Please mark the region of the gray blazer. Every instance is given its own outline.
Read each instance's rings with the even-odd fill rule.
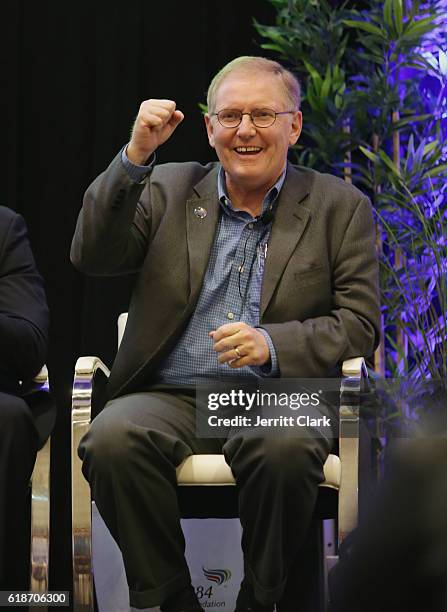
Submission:
[[[90,275],[117,275],[139,270],[130,306],[126,331],[109,379],[109,398],[128,393],[150,382],[160,362],[175,345],[197,303],[218,222],[220,207],[217,194],[217,175],[220,164],[172,163],[157,166],[140,185],[132,182],[123,168],[119,154],[87,190],[72,244],[71,257],[76,268]],[[371,355],[379,340],[380,315],[378,292],[378,269],[375,248],[375,229],[369,200],[357,189],[332,176],[289,164],[285,181],[279,197],[269,243],[261,295],[260,321],[271,337],[275,347],[282,377],[325,377],[342,361],[350,357]],[[208,214],[202,219],[193,213],[198,206],[205,208]]]

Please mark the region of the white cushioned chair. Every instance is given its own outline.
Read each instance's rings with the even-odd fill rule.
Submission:
[[[315,519],[338,518],[338,545],[357,524],[358,504],[359,426],[359,394],[363,379],[367,374],[364,358],[360,357],[344,361],[343,366],[340,405],[340,422],[339,453],[329,455],[324,467],[325,481],[319,486],[319,494],[314,515]],[[91,515],[92,510],[89,484],[83,477],[77,451],[80,440],[89,428],[91,419],[92,397],[96,378],[109,377],[109,370],[98,357],[79,357],[75,367],[72,408],[72,527],[73,549],[73,601],[75,610],[93,611],[94,605],[91,539],[92,520]],[[177,469],[178,497],[183,518],[222,518],[237,517],[237,493],[233,475],[222,454],[214,455],[193,455],[184,460]],[[127,317],[125,312],[118,319],[118,346],[123,335]],[[328,559],[328,566],[337,560],[334,550]]]

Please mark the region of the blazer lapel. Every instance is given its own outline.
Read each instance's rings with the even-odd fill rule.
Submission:
[[[193,299],[200,289],[209,259],[219,217],[219,205],[217,191],[217,184],[218,166],[212,169],[194,188],[198,197],[193,197],[187,200],[186,213],[186,225],[189,260],[190,286],[190,299]]]
[[[311,179],[308,174],[297,169],[289,164],[285,181],[279,196],[268,247],[268,254],[266,260],[261,294],[260,315],[261,320],[267,308],[286,265],[298,243],[310,218],[310,211],[301,204],[310,192],[311,186]]]

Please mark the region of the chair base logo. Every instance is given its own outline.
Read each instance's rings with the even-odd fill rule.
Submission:
[[[208,580],[217,584],[217,585],[221,585],[231,579],[231,571],[227,569],[206,569],[202,567],[203,574]]]
[[[205,578],[214,584],[209,586],[197,585],[195,587],[195,591],[202,607],[206,609],[211,608],[227,608],[225,598],[222,600],[219,599],[223,596],[223,592],[219,594],[219,588],[216,593],[215,587],[223,586],[226,587],[226,583],[231,580],[232,572],[227,569],[207,569],[202,566],[202,571]]]

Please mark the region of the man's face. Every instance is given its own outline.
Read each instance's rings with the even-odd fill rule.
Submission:
[[[249,115],[243,115],[241,124],[234,128],[223,127],[218,121],[216,116],[205,116],[209,142],[216,151],[218,157],[225,171],[228,189],[235,188],[246,191],[268,189],[272,186],[285,168],[289,146],[295,144],[301,132],[302,120],[301,112],[297,111],[292,114],[278,115],[272,126],[265,128],[259,128],[254,125]],[[286,99],[278,76],[263,72],[255,72],[251,74],[236,72],[224,78],[216,93],[215,112],[225,109],[236,109],[248,114],[255,109],[268,108],[277,112],[294,110]],[[249,151],[244,151],[243,147],[250,147]]]

